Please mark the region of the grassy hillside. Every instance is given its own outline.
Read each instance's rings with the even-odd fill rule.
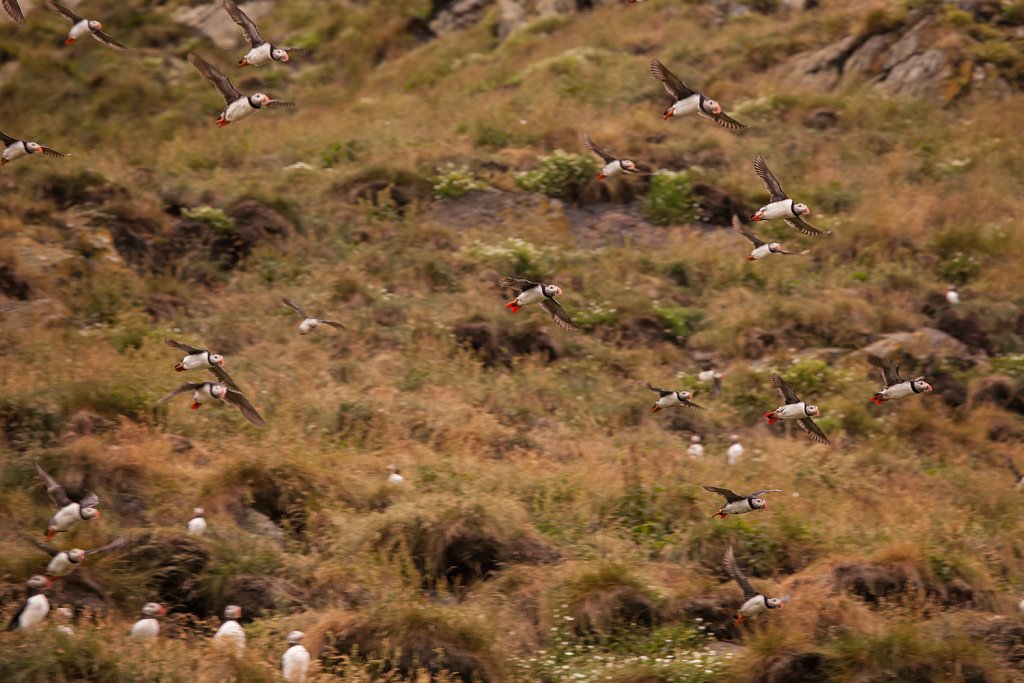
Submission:
[[[1024,298],[1019,270],[1024,62],[1019,1],[965,10],[940,2],[821,2],[815,8],[727,14],[719,3],[654,0],[538,19],[502,40],[497,7],[464,31],[427,41],[416,31],[432,14],[432,2],[280,2],[257,21],[265,35],[315,52],[288,65],[237,70],[244,46],[225,51],[171,17],[194,3],[88,2],[112,36],[138,49],[122,56],[90,40],[65,49],[63,21],[27,6],[29,26],[0,23],[0,130],[72,153],[67,159],[23,158],[0,170],[0,597],[5,620],[22,601],[25,578],[44,569],[46,556],[18,535],[41,535],[51,510],[32,463],[37,461],[75,492],[100,494],[102,518],[56,540],[59,547],[94,547],[131,532],[128,551],[91,558],[50,597],[78,609],[73,640],[49,627],[2,637],[0,681],[273,681],[288,631],[305,630],[320,680],[611,681],[1022,681],[1023,501],[1005,460],[1024,468]],[[892,96],[852,70],[831,90],[795,77],[795,60],[845,40],[904,35],[923,20],[955,61],[948,98]],[[226,354],[228,369],[271,426],[257,431],[228,406],[153,405],[181,382],[166,335]],[[727,227],[732,208],[747,217],[767,200],[750,160],[758,152],[831,237],[812,240],[782,226],[759,224],[756,231],[810,255],[748,263],[749,244]],[[665,93],[647,71],[654,56],[752,128],[738,135],[693,117],[662,121]],[[215,129],[222,99],[183,59],[192,50],[224,69],[242,91],[262,90],[299,105]],[[557,283],[580,333],[564,334],[534,307],[510,315],[496,280],[503,272]],[[821,409],[831,448],[763,423],[779,399],[769,380],[774,369]],[[935,392],[878,407],[866,400],[881,387],[863,349],[878,342],[909,376],[926,375]],[[697,396],[707,410],[652,413],[646,383],[692,390],[707,358],[725,374],[722,397]],[[787,608],[732,626],[741,595],[720,562],[730,544],[757,589],[793,597]],[[597,165],[578,141],[583,130],[605,149],[667,171],[654,177],[592,181]],[[226,603],[243,605],[250,657],[234,661],[207,643]],[[767,512],[710,521],[721,502],[704,484],[746,491],[776,487]],[[153,599],[170,607],[161,640],[141,648],[126,636],[142,605]],[[281,295],[347,325],[301,337]],[[200,539],[183,533],[193,507],[206,507],[211,533]],[[736,466],[724,463],[730,434],[739,434],[747,452]],[[686,455],[692,434],[703,437],[704,459]],[[388,485],[387,464],[399,465],[407,484]],[[947,285],[960,286],[962,304],[945,303]]]

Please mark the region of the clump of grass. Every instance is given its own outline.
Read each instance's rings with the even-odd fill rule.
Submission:
[[[218,208],[205,205],[186,209],[182,211],[182,215],[188,218],[195,220],[208,226],[215,234],[222,235],[230,235],[234,233],[236,229],[235,221],[223,210]]]
[[[696,219],[699,205],[693,191],[693,179],[690,173],[662,173],[653,177],[648,190],[644,212],[645,218],[655,225],[667,226],[689,223]]]
[[[538,168],[516,175],[516,182],[520,187],[528,191],[541,193],[548,196],[574,202],[580,197],[584,189],[593,179],[597,171],[597,164],[590,156],[555,150],[553,154],[540,157]]]
[[[438,168],[432,182],[435,198],[457,198],[486,187],[485,183],[478,179],[469,167],[465,165],[456,165],[451,162],[442,167]]]

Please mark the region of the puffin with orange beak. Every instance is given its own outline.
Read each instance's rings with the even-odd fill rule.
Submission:
[[[49,578],[39,575],[34,575],[26,583],[26,599],[15,614],[5,630],[9,631],[29,629],[43,622],[49,614],[50,604],[44,592],[52,587],[52,582]]]
[[[100,518],[100,511],[96,509],[100,502],[98,496],[92,492],[87,492],[78,502],[71,500],[63,486],[52,477],[36,462],[35,465],[37,472],[46,485],[47,494],[58,510],[50,519],[45,536],[47,541],[51,541],[56,534],[68,531],[81,522]]]
[[[85,19],[54,0],[44,0],[47,8],[63,16],[71,22],[72,26],[65,41],[65,45],[72,45],[77,39],[89,34],[98,41],[118,51],[126,51],[130,49],[115,40],[103,31],[103,24],[99,21]]]
[[[754,616],[768,610],[783,608],[785,603],[791,599],[788,595],[781,598],[770,598],[760,592],[756,591],[741,571],[736,561],[734,550],[730,545],[724,556],[724,563],[726,571],[737,583],[743,592],[744,601],[738,611],[737,618],[733,625],[738,627],[745,617]]]
[[[704,485],[703,489],[718,494],[725,498],[726,502],[711,518],[717,518],[725,519],[729,514],[736,515],[745,514],[757,510],[768,510],[767,502],[761,497],[767,493],[783,491],[778,489],[759,490],[747,495],[740,495],[728,489],[719,487]]]
[[[905,379],[900,375],[898,365],[872,356],[868,356],[869,363],[880,370],[885,386],[882,390],[875,393],[868,401],[880,405],[886,401],[902,398],[917,394],[933,392],[932,386],[924,380],[924,376],[909,380]]]
[[[238,390],[238,386],[231,378],[224,368],[225,359],[222,355],[213,353],[208,350],[182,343],[170,338],[165,338],[165,345],[178,350],[186,354],[184,358],[174,366],[175,372],[181,372],[200,369],[206,369],[222,383],[233,389]]]
[[[764,221],[782,219],[790,227],[806,235],[816,237],[825,234],[831,234],[831,231],[822,231],[805,222],[800,216],[809,216],[811,212],[810,208],[805,204],[793,201],[783,190],[779,182],[766,164],[764,158],[760,155],[756,155],[753,161],[755,172],[762,180],[770,196],[770,201],[751,216],[751,221]]]
[[[724,113],[719,103],[688,87],[674,74],[657,59],[652,59],[650,66],[650,71],[653,76],[662,83],[666,91],[674,100],[673,104],[664,112],[662,119],[666,120],[672,117],[696,112],[700,116],[710,119],[722,127],[733,130],[741,130],[748,127],[736,121]]]
[[[309,51],[303,48],[282,48],[273,45],[262,38],[255,24],[238,6],[233,0],[223,0],[223,5],[233,21],[241,28],[246,40],[252,48],[238,63],[238,67],[257,66],[272,61],[283,63],[289,62],[291,53],[308,55]]]
[[[622,173],[636,175],[654,175],[654,172],[647,168],[641,166],[632,160],[626,159],[620,159],[607,153],[592,142],[588,134],[584,132],[581,137],[583,143],[586,148],[600,157],[605,164],[600,172],[597,176],[598,181]]]
[[[3,146],[3,150],[0,153],[0,166],[26,155],[33,154],[43,154],[52,157],[65,157],[70,155],[61,153],[57,151],[34,142],[22,140],[12,137],[0,131],[0,142]]]

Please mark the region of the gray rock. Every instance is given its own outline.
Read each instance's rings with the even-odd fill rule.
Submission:
[[[227,50],[244,46],[244,51],[249,50],[241,31],[224,9],[220,1],[207,4],[181,8],[171,15],[175,22],[195,29],[211,40],[218,49]],[[252,0],[244,3],[243,11],[258,25],[260,19],[267,15],[273,7],[271,0]],[[264,34],[264,40],[272,40],[271,36]]]
[[[922,363],[937,359],[948,359],[964,361],[974,365],[976,361],[967,346],[950,335],[934,328],[923,327],[915,331],[894,333],[884,335],[878,340],[861,350],[863,353],[884,359],[891,358],[898,353],[907,355]]]

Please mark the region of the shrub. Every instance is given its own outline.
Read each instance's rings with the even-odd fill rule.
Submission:
[[[644,214],[646,219],[653,224],[664,226],[687,223],[692,221],[697,217],[698,203],[693,192],[692,177],[689,173],[663,173],[652,177],[647,196]]]
[[[434,196],[438,198],[457,198],[476,190],[484,189],[485,184],[477,178],[470,168],[465,165],[457,166],[451,162],[438,168],[432,182]]]
[[[221,209],[216,208],[204,205],[193,208],[183,210],[182,214],[186,217],[205,224],[211,228],[215,233],[222,235],[234,234],[236,227],[234,220]]]
[[[597,171],[597,165],[592,157],[556,150],[552,155],[540,157],[539,168],[517,175],[516,181],[519,186],[528,191],[539,192],[548,196],[570,201],[578,199],[586,185],[592,180]]]

